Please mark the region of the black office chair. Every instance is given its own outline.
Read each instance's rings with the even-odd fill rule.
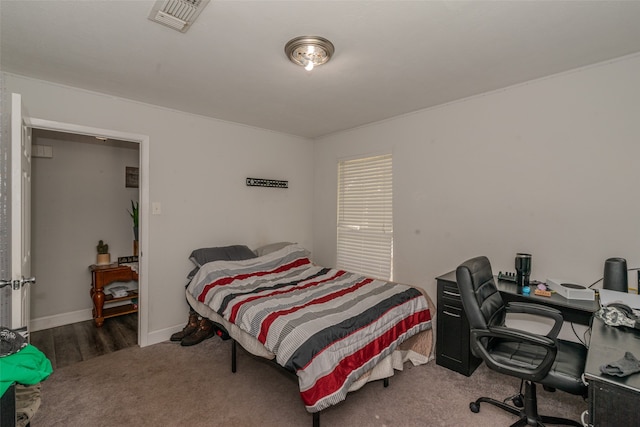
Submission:
[[[464,309],[471,328],[471,346],[473,354],[483,359],[489,368],[504,374],[520,378],[525,383],[524,404],[523,409],[486,397],[481,397],[470,404],[471,411],[477,413],[480,409],[480,404],[484,402],[494,405],[520,417],[511,427],[529,425],[544,426],[544,423],[583,426],[578,422],[563,418],[539,415],[537,411],[536,383],[542,384],[546,390],[559,389],[569,393],[586,397],[587,389],[581,378],[584,371],[587,351],[582,344],[556,339],[564,320],[560,311],[538,304],[512,302],[506,305],[497,289],[489,260],[483,256],[467,260],[456,269],[456,277]],[[547,335],[541,335],[505,326],[506,313],[527,313],[551,318],[556,322]]]

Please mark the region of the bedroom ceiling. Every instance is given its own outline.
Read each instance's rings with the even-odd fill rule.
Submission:
[[[184,34],[146,19],[155,1],[0,1],[0,64],[3,71],[95,91],[183,111],[285,133],[313,138],[617,57],[640,52],[640,1],[467,1],[210,1],[188,32]],[[336,50],[330,62],[309,73],[289,61],[284,53],[285,42],[299,35],[318,35],[331,40]]]

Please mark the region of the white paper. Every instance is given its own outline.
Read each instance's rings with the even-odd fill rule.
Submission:
[[[620,303],[624,304],[628,306],[634,310],[640,310],[640,295],[636,294],[622,292],[605,289],[599,289],[600,300],[600,304],[603,306],[613,303]]]

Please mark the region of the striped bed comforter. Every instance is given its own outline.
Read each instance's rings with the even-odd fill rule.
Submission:
[[[298,375],[301,398],[309,412],[316,412],[344,400],[350,385],[410,337],[431,327],[431,318],[427,300],[419,290],[409,286],[377,280],[341,270],[320,267],[313,264],[309,258],[309,252],[297,245],[291,245],[265,256],[242,261],[216,261],[204,265],[192,280],[187,290],[193,297],[255,338],[276,356],[277,363]]]

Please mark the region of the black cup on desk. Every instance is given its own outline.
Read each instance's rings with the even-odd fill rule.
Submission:
[[[531,270],[531,254],[517,253],[515,260],[516,278],[518,286],[529,286]]]

